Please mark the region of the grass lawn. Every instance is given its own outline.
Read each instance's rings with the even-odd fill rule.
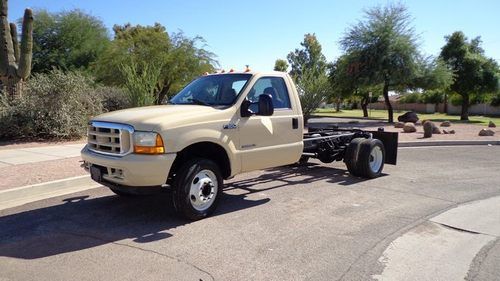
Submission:
[[[500,116],[469,116],[470,121],[460,121],[460,115],[447,115],[442,113],[426,114],[421,113],[417,113],[420,120],[429,120],[437,122],[441,122],[447,120],[454,123],[467,123],[481,125],[487,125],[491,119],[495,124],[500,125]],[[339,117],[347,117],[361,118],[363,117],[363,113],[361,109],[349,110],[344,110],[337,112],[333,109],[317,109],[314,115],[316,116]],[[387,120],[387,110],[370,110],[369,113],[369,119],[374,119]],[[394,118],[397,122],[397,117],[401,115],[407,111],[394,111]]]

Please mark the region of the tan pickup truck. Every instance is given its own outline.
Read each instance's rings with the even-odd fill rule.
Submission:
[[[88,124],[88,143],[81,152],[85,168],[90,172],[92,179],[108,187],[117,194],[124,196],[150,192],[164,188],[172,190],[173,203],[178,213],[190,219],[200,219],[209,215],[215,210],[223,188],[223,180],[243,172],[305,162],[310,158],[316,158],[325,163],[343,160],[351,174],[369,178],[378,177],[382,172],[384,163],[396,164],[397,134],[379,131],[369,132],[353,129],[342,129],[335,128],[304,133],[302,113],[298,91],[288,74],[280,72],[261,73],[243,72],[204,75],[190,83],[165,105],[143,107],[111,112],[95,117]]]

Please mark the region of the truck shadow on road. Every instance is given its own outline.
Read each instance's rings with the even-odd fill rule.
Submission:
[[[367,180],[365,179],[351,176],[346,170],[334,168],[313,163],[308,163],[304,165],[292,165],[265,170],[263,174],[258,177],[235,181],[230,182],[226,184],[226,191],[233,189],[241,189],[246,190],[249,192],[256,192],[289,186],[308,184],[325,180],[326,182],[345,186],[347,186]]]
[[[43,203],[37,202],[27,206],[8,210],[9,215],[0,217],[0,256],[24,259],[35,259],[92,248],[108,244],[127,246],[154,242],[173,236],[169,232],[177,227],[189,224],[194,227],[198,224],[205,229],[209,229],[210,220],[191,222],[177,218],[174,213],[169,191],[160,195],[125,198],[111,195],[105,190],[98,190],[91,198],[88,191],[69,196],[50,199],[48,207],[37,207]],[[361,181],[361,179],[345,176],[345,171],[313,164],[305,167],[286,167],[267,170],[259,177],[228,182],[215,217],[233,212],[258,206],[270,202],[269,198],[254,200],[247,199],[248,194],[281,187],[312,183],[321,180],[346,185]],[[245,192],[232,192],[238,188]]]

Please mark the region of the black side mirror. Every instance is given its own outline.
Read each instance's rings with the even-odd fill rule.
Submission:
[[[241,117],[249,117],[253,114],[249,108],[251,104],[251,102],[247,99],[246,99],[242,102],[241,106],[240,111],[241,109]]]
[[[273,115],[274,111],[274,108],[272,98],[271,96],[266,94],[263,94],[259,96],[258,105],[258,111],[257,115],[268,116],[269,116]]]

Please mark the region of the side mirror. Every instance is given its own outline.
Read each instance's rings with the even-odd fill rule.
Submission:
[[[266,94],[263,94],[259,96],[258,105],[258,110],[257,115],[268,116],[269,116],[273,115],[274,111],[274,108],[272,98],[271,96]]]
[[[246,99],[242,102],[240,110],[241,112],[241,117],[249,117],[253,114],[249,108],[250,108],[251,102],[247,99]]]

